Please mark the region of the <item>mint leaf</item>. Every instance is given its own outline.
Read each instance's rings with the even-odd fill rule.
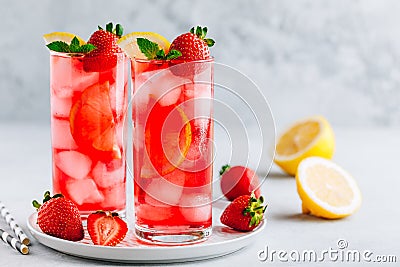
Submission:
[[[159,49],[161,50],[157,51],[156,55],[156,59],[164,59],[165,57],[165,53],[163,49]]]
[[[85,44],[79,47],[79,51],[76,52],[80,53],[88,53],[96,49],[97,47],[92,44]]]
[[[137,38],[137,43],[141,52],[148,58],[146,59],[155,59],[157,55],[157,53],[160,49],[158,44],[149,40],[145,38]]]
[[[182,54],[180,51],[173,49],[172,48],[166,56],[167,61],[168,60],[172,60],[177,58],[183,55]]]
[[[46,45],[50,50],[57,52],[66,52],[66,53],[70,52],[70,49],[68,44],[62,41],[55,41]]]
[[[75,35],[74,37],[71,41],[71,45],[80,46],[80,43],[77,37]]]
[[[71,41],[71,43],[69,47],[70,52],[73,53],[79,53],[80,45],[79,41],[76,37],[75,35],[74,37]]]

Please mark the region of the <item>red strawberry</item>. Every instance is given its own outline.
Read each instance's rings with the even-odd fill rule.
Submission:
[[[43,205],[39,204],[36,200],[33,201],[33,205],[38,211],[38,215],[37,222],[41,230],[45,233],[52,236],[67,240],[76,241],[82,240],[84,237],[84,231],[79,211],[76,205],[71,201],[65,198],[62,194],[57,194],[50,198],[50,193],[48,190],[44,195]]]
[[[126,222],[121,219],[118,215],[118,213],[114,213],[101,211],[99,211],[89,215],[87,219],[87,228],[90,236],[92,240],[95,245],[111,246],[115,246],[123,240],[126,235],[128,228]]]
[[[96,49],[92,51],[85,55],[84,59],[84,63],[83,67],[86,72],[98,72],[105,71],[114,67],[117,63],[118,58],[115,53],[121,53],[122,51],[117,44],[118,39],[122,34],[123,30],[120,24],[116,24],[116,28],[114,31],[112,23],[106,24],[106,30],[103,30],[99,25],[99,30],[95,31],[91,36],[88,43],[96,46]]]
[[[223,224],[228,226],[236,230],[243,231],[251,231],[259,225],[263,219],[264,213],[266,208],[261,205],[263,202],[263,197],[256,199],[253,194],[251,195],[244,195],[237,198],[225,209],[220,218],[220,220]]]
[[[194,27],[187,33],[182,34],[174,39],[170,47],[170,50],[174,49],[180,51],[182,55],[179,58],[179,60],[191,61],[209,59],[210,55],[209,47],[213,46],[215,42],[211,39],[206,39],[205,37],[207,33],[207,27],[202,28],[199,26],[196,27],[196,33]]]
[[[259,186],[259,179],[256,173],[252,170],[246,167],[242,166],[238,166],[230,167],[228,164],[222,167],[220,173],[221,177],[220,181],[221,189],[226,198],[231,201],[238,197],[242,195],[250,195],[253,190],[257,199],[261,194]]]

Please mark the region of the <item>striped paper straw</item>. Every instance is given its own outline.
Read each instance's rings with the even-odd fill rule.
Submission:
[[[29,249],[26,245],[22,244],[19,240],[13,237],[2,229],[0,229],[0,231],[1,239],[6,243],[10,245],[11,247],[20,252],[20,253],[25,255],[29,253]]]
[[[25,234],[18,224],[16,222],[14,218],[10,213],[9,211],[1,201],[0,202],[0,212],[1,216],[5,219],[8,224],[18,238],[24,245],[28,245],[30,244],[30,240],[29,239]]]

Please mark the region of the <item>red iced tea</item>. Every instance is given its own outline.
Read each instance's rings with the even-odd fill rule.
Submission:
[[[128,61],[123,53],[116,53],[117,63],[115,67],[99,72],[85,72],[83,65],[85,58],[84,54],[75,54],[59,53],[51,51],[50,72],[51,102],[51,124],[53,167],[53,187],[54,193],[61,193],[75,202],[82,213],[87,213],[98,210],[105,210],[124,211],[126,202],[125,191],[126,172],[125,157],[125,144],[123,138],[127,128],[124,123],[127,107],[127,71]]]
[[[211,234],[212,218],[212,191],[213,129],[212,110],[213,88],[213,59],[208,60],[177,64],[170,61],[145,60],[135,59],[132,63],[132,80],[135,90],[133,98],[133,123],[134,165],[136,232],[140,238],[163,243],[181,243],[201,240]]]

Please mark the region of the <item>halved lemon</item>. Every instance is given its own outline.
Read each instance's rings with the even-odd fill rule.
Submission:
[[[329,219],[333,219],[342,218],[352,214],[361,206],[361,194],[356,182],[351,175],[339,166],[331,161],[320,157],[309,157],[300,163],[296,177],[297,190],[302,202],[302,207],[303,213]]]
[[[166,175],[170,173],[180,166],[185,159],[190,147],[192,140],[191,126],[188,118],[182,109],[178,106],[171,105],[171,106],[164,107],[156,103],[148,115],[145,128],[145,148],[141,172],[141,178],[153,178]]]
[[[70,44],[73,38],[76,36],[79,41],[80,45],[86,44],[86,43],[82,38],[77,35],[67,32],[51,32],[53,33],[44,34],[43,37],[46,43],[47,44],[48,44],[55,41],[63,41],[67,43],[68,44]]]
[[[167,54],[170,46],[170,42],[166,38],[159,34],[154,32],[133,32],[123,36],[118,40],[117,44],[131,59],[136,58],[142,59],[146,59],[146,57],[140,50],[137,44],[137,38],[145,38],[149,40],[158,44],[160,48],[164,50]]]
[[[296,122],[278,138],[276,149],[276,154],[274,159],[275,163],[279,166],[286,172],[291,175],[295,175],[299,164],[303,159],[312,156],[318,156],[331,159],[334,153],[335,147],[335,140],[332,128],[326,119],[321,116],[314,116]]]

